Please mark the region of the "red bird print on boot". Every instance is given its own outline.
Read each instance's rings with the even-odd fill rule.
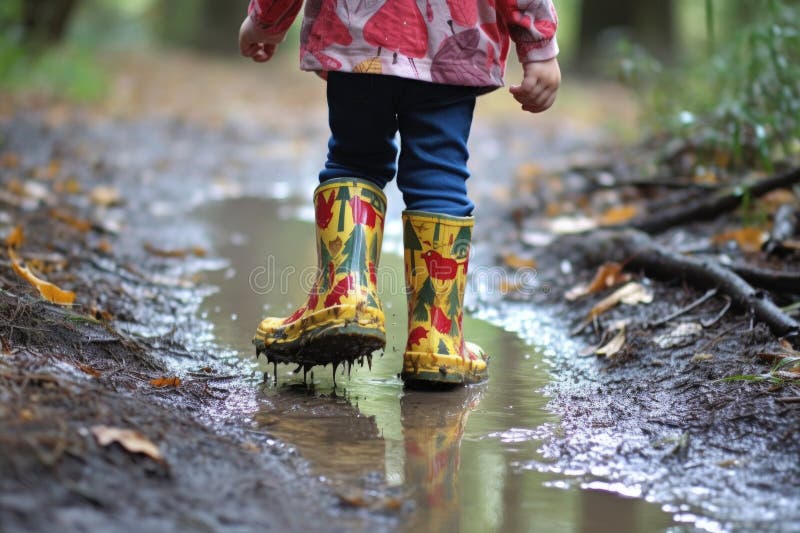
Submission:
[[[348,202],[351,208],[353,220],[353,224],[358,224],[365,225],[372,229],[374,229],[379,219],[380,219],[382,223],[382,218],[371,204],[360,197],[354,195]]]
[[[421,256],[425,262],[427,270],[431,278],[440,281],[447,281],[455,279],[459,266],[463,266],[465,275],[467,270],[467,258],[460,262],[454,259],[444,257],[439,253],[433,250],[429,250],[421,254]]]
[[[333,207],[336,197],[336,191],[332,190],[328,198],[322,193],[318,196],[317,202],[315,208],[315,212],[317,224],[321,229],[327,229],[333,217]]]

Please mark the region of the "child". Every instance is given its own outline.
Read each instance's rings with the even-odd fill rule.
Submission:
[[[301,34],[301,69],[319,73],[327,82],[330,130],[329,153],[314,195],[319,276],[304,305],[287,318],[265,318],[259,326],[253,344],[272,362],[292,362],[307,370],[315,365],[337,364],[370,359],[372,352],[385,346],[384,316],[377,294],[375,273],[379,260],[386,203],[382,189],[396,175],[407,209],[403,212],[405,273],[408,296],[408,336],[401,375],[407,385],[458,384],[479,382],[487,378],[487,357],[478,346],[465,342],[462,329],[462,306],[473,223],[473,204],[467,196],[467,143],[476,97],[503,85],[503,74],[511,37],[524,68],[523,83],[508,89],[524,110],[537,114],[552,106],[560,81],[555,32],[558,20],[551,0],[307,0]],[[258,62],[269,61],[299,11],[303,0],[250,0],[249,15],[241,26],[239,41],[242,54]],[[400,131],[399,159],[394,135]]]

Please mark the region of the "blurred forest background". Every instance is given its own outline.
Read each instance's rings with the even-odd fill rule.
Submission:
[[[800,0],[666,0],[662,2],[555,0],[560,18],[559,37],[562,67],[573,80],[614,79],[633,87],[647,134],[686,138],[727,154],[724,166],[771,167],[774,161],[795,157],[800,149],[800,40],[798,12]],[[154,54],[166,49],[191,51],[220,58],[237,56],[236,35],[248,2],[227,2],[219,0],[7,0],[0,4],[0,91],[51,94],[76,101],[92,101],[103,97],[109,86],[109,66],[126,53]],[[297,51],[298,20],[279,54],[290,65]]]

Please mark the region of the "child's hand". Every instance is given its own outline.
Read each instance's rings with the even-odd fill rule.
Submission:
[[[250,57],[253,61],[261,63],[269,61],[273,56],[278,44],[283,41],[283,36],[271,34],[262,29],[248,16],[243,22],[240,28],[239,37],[239,44],[241,54],[246,57]]]
[[[524,66],[524,78],[521,84],[509,88],[510,92],[516,100],[522,104],[522,109],[532,113],[542,112],[550,108],[554,102],[561,82],[561,74],[557,59],[554,58],[546,61],[527,62]]]

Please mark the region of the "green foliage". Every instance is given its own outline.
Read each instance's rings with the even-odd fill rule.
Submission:
[[[745,17],[740,12],[736,31],[723,33],[718,26],[717,5],[711,0],[705,1],[708,48],[706,53],[669,68],[664,67],[640,48],[627,43],[621,50],[624,58],[620,64],[620,77],[634,87],[643,100],[645,122],[655,134],[686,139],[720,166],[772,168],[772,161],[800,156],[800,13],[797,7],[782,0],[753,0]]]
[[[93,53],[74,47],[67,46],[58,48],[49,49],[37,54],[4,36],[0,36],[0,90],[9,91],[29,91],[80,101],[90,101],[100,98],[105,92],[108,86],[107,76],[97,62]]]

